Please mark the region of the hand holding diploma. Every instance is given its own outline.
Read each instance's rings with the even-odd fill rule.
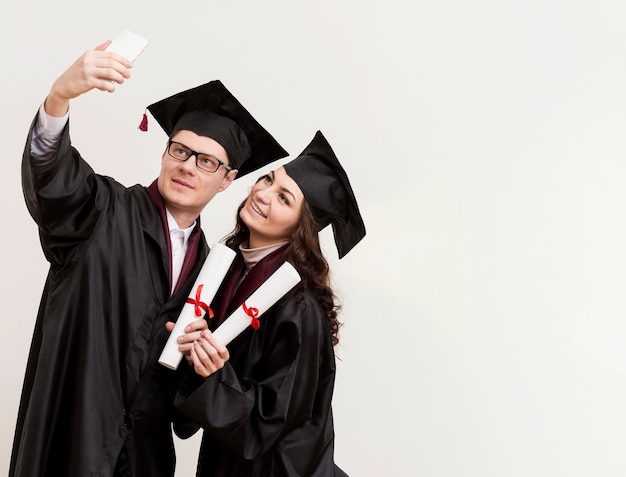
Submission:
[[[208,322],[204,319],[197,319],[188,324],[185,328],[183,335],[177,337],[178,347],[179,351],[183,354],[189,364],[193,366],[193,361],[191,355],[195,342],[203,338],[203,332],[209,332]],[[171,333],[175,326],[176,322],[166,322],[166,329]]]
[[[167,342],[161,354],[158,362],[162,365],[171,369],[177,368],[183,356],[178,344],[178,337],[185,333],[185,328],[192,322],[203,317],[207,312],[211,313],[209,306],[235,257],[235,252],[225,245],[217,243],[212,248],[203,265],[191,291]]]
[[[227,348],[223,344],[213,337],[205,320],[196,320],[185,327],[185,334],[178,338],[179,350],[182,352],[190,366],[192,366],[197,374],[205,378],[219,369],[223,367],[225,363],[230,357]],[[170,332],[174,327],[175,323],[169,321],[165,326]]]
[[[223,367],[225,363],[230,357],[229,352],[225,345],[215,338],[210,331],[206,330],[200,332],[200,338],[191,344],[190,363],[193,367],[195,372],[202,377],[206,378]]]
[[[179,350],[189,354],[188,360],[197,374],[205,378],[223,367],[225,362],[229,359],[229,352],[225,346],[249,326],[255,329],[259,328],[261,324],[259,317],[302,280],[294,267],[286,261],[234,312],[212,333],[204,327],[197,326],[193,323],[187,327],[188,332],[179,338]]]

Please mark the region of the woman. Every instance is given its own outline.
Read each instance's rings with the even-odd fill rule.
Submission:
[[[365,236],[365,228],[346,174],[323,135],[318,131],[313,140],[296,159],[260,178],[239,208],[236,227],[225,243],[237,251],[237,257],[212,304],[215,315],[208,327],[213,330],[248,298],[284,261],[290,262],[300,274],[301,282],[260,317],[260,328],[249,327],[226,347],[198,324],[178,341],[194,369],[186,376],[178,390],[175,403],[182,415],[194,423],[191,428],[180,425],[176,429],[179,436],[188,437],[200,426],[204,431],[198,466],[198,476],[321,476],[346,475],[333,463],[334,435],[331,405],[335,374],[334,345],[338,344],[338,310],[330,284],[328,264],[321,251],[318,232],[329,224],[333,225],[335,241],[340,259]]]

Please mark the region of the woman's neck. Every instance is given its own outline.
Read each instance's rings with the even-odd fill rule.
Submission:
[[[253,266],[264,258],[271,253],[276,250],[288,243],[288,241],[284,241],[260,247],[250,248],[248,243],[242,243],[239,248],[243,259],[246,270],[250,270]]]

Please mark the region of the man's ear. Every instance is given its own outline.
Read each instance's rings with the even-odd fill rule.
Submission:
[[[165,160],[166,156],[169,153],[167,152],[169,145],[169,139],[168,139],[165,144],[165,147],[162,154],[162,163]]]
[[[222,185],[218,191],[219,192],[223,191],[231,185],[235,179],[237,175],[238,171],[237,169],[232,169],[234,170],[229,171],[227,175],[224,178]]]

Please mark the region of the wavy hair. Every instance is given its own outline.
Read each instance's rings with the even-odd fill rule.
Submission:
[[[301,280],[297,288],[311,290],[322,307],[331,332],[333,347],[339,343],[339,329],[342,325],[337,318],[338,313],[341,307],[330,285],[330,267],[321,250],[317,221],[312,211],[304,199],[300,219],[291,235],[290,243],[285,252],[285,258],[300,274]],[[246,203],[247,197],[237,209],[236,224],[232,232],[224,238],[224,243],[236,251],[240,244],[249,242],[249,230],[238,214]]]

